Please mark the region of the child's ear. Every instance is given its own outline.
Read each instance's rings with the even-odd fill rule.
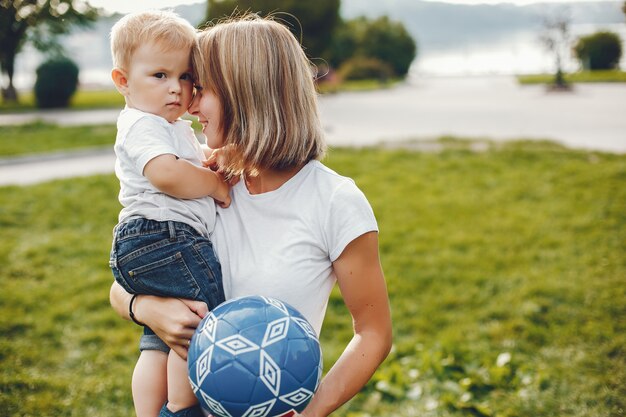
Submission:
[[[128,92],[128,80],[125,72],[118,68],[114,68],[111,73],[111,77],[117,89],[122,95],[126,96]]]

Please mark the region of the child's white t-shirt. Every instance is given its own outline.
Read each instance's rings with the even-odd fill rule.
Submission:
[[[226,299],[247,295],[264,295],[279,299],[292,305],[306,317],[319,335],[330,294],[336,280],[331,265],[341,254],[348,243],[365,233],[378,230],[376,220],[367,199],[351,179],[339,175],[318,161],[311,161],[277,190],[252,196],[242,180],[234,186],[231,193],[232,201],[230,207],[223,209],[218,207],[218,216],[213,242],[221,262]]]
[[[139,217],[159,221],[178,221],[190,225],[201,234],[208,237],[212,234],[215,223],[215,204],[213,199],[209,197],[193,199],[181,199],[170,196],[160,191],[150,183],[143,173],[146,164],[155,157],[166,154],[171,154],[199,166],[204,158],[204,154],[189,121],[179,119],[172,124],[161,117],[135,109],[125,108],[119,115],[117,123],[118,131],[114,148],[116,155],[115,172],[120,182],[119,200],[123,207],[119,215],[119,222]]]

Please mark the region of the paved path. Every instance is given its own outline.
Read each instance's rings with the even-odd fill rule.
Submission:
[[[368,146],[385,141],[395,142],[410,139],[431,139],[444,135],[501,140],[520,139],[551,139],[571,147],[626,153],[626,84],[578,84],[573,92],[547,93],[543,86],[521,86],[511,77],[491,77],[487,78],[434,78],[420,79],[385,90],[327,95],[320,98],[321,116],[330,145]],[[70,157],[64,154],[40,160],[0,161],[0,185],[29,184],[51,179],[113,171],[113,153],[82,153]],[[52,111],[12,115],[0,115],[0,133],[3,125],[29,122],[36,119],[67,125],[114,123],[119,110],[74,111]]]

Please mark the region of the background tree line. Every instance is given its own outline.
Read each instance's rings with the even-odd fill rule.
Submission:
[[[405,77],[417,52],[417,45],[402,23],[391,21],[386,16],[373,20],[362,18],[345,21],[339,16],[340,0],[318,0],[314,2],[307,2],[292,0],[208,0],[206,21],[215,21],[239,13],[249,11],[265,16],[273,15],[286,22],[293,32],[301,41],[309,58],[314,60],[321,59],[329,64],[331,68],[338,69],[342,78],[349,79]],[[322,64],[318,66],[324,71]]]
[[[385,17],[369,19],[364,17],[348,20],[339,16],[340,0],[319,0],[315,2],[305,2],[294,0],[207,0],[206,22],[232,15],[236,9],[239,13],[246,11],[256,12],[262,15],[273,14],[286,23],[301,41],[307,54],[319,68],[320,76],[328,72],[326,65],[341,79],[375,78],[384,80],[393,77],[404,77],[417,53],[417,44],[402,24]],[[46,62],[38,69],[35,95],[40,106],[62,106],[67,104],[78,80],[78,68],[65,55],[56,37],[69,32],[73,26],[88,26],[98,19],[98,10],[92,7],[84,0],[64,0],[48,1],[26,0],[0,0],[0,62],[2,97],[4,102],[17,102],[17,92],[13,84],[15,69],[15,58],[25,44],[30,43],[45,54],[50,62]],[[570,38],[564,48],[557,45],[570,34],[560,38],[557,24],[557,30],[551,29],[547,39],[553,53],[574,51],[584,69],[616,68],[622,54],[622,46],[618,35],[603,32],[580,38],[575,44]],[[76,74],[61,79],[60,74]],[[626,14],[626,1],[621,8]],[[46,100],[46,96],[56,98],[52,101]]]
[[[405,76],[416,53],[416,45],[402,24],[383,18],[375,20],[359,19],[355,21],[343,21],[339,15],[340,0],[319,0],[315,2],[304,2],[293,0],[229,0],[219,1],[209,0],[207,4],[206,20],[211,21],[247,11],[258,13],[262,15],[274,14],[289,27],[302,43],[308,56],[317,64],[321,74],[328,72],[325,63],[336,69],[342,67],[344,78],[385,78]],[[38,1],[34,0],[0,0],[0,69],[3,77],[2,96],[4,102],[17,102],[18,95],[13,83],[16,57],[24,45],[29,42],[44,54],[48,60],[37,70],[35,93],[38,104],[43,107],[66,106],[75,89],[78,78],[78,68],[66,57],[57,39],[59,35],[68,33],[73,25],[88,26],[98,18],[98,11],[83,0]]]

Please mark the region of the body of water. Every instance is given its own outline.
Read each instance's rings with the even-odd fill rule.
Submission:
[[[519,31],[488,41],[475,42],[471,39],[461,40],[456,46],[437,50],[424,46],[422,53],[416,59],[411,68],[411,75],[428,76],[458,76],[511,75],[545,73],[555,72],[556,68],[554,55],[545,50],[539,39],[540,31]],[[626,24],[607,24],[603,25],[583,24],[571,25],[572,40],[601,30],[608,31],[618,34],[622,40],[623,52],[620,68],[626,71]],[[572,52],[564,56],[563,69],[567,72],[574,72],[580,70],[580,64]]]
[[[425,76],[475,76],[550,73],[555,71],[555,62],[554,55],[547,52],[539,41],[540,31],[526,31],[502,32],[490,39],[473,39],[471,34],[455,43],[446,42],[446,46],[435,47],[418,43],[419,54],[411,67],[409,78],[413,79]],[[111,63],[108,41],[96,32],[88,32],[69,37],[66,41],[68,53],[80,66],[80,82],[84,87],[105,88],[113,87],[110,77]],[[18,55],[16,62],[16,74],[14,82],[18,89],[30,89],[34,83],[36,69],[43,59],[40,53],[27,47],[24,52]],[[626,56],[626,24],[572,24],[571,29],[573,42],[577,37],[605,30],[616,33],[621,37],[625,56]],[[579,71],[580,65],[572,54],[568,54],[563,65],[565,72]],[[626,70],[626,57],[623,57],[619,66]]]

